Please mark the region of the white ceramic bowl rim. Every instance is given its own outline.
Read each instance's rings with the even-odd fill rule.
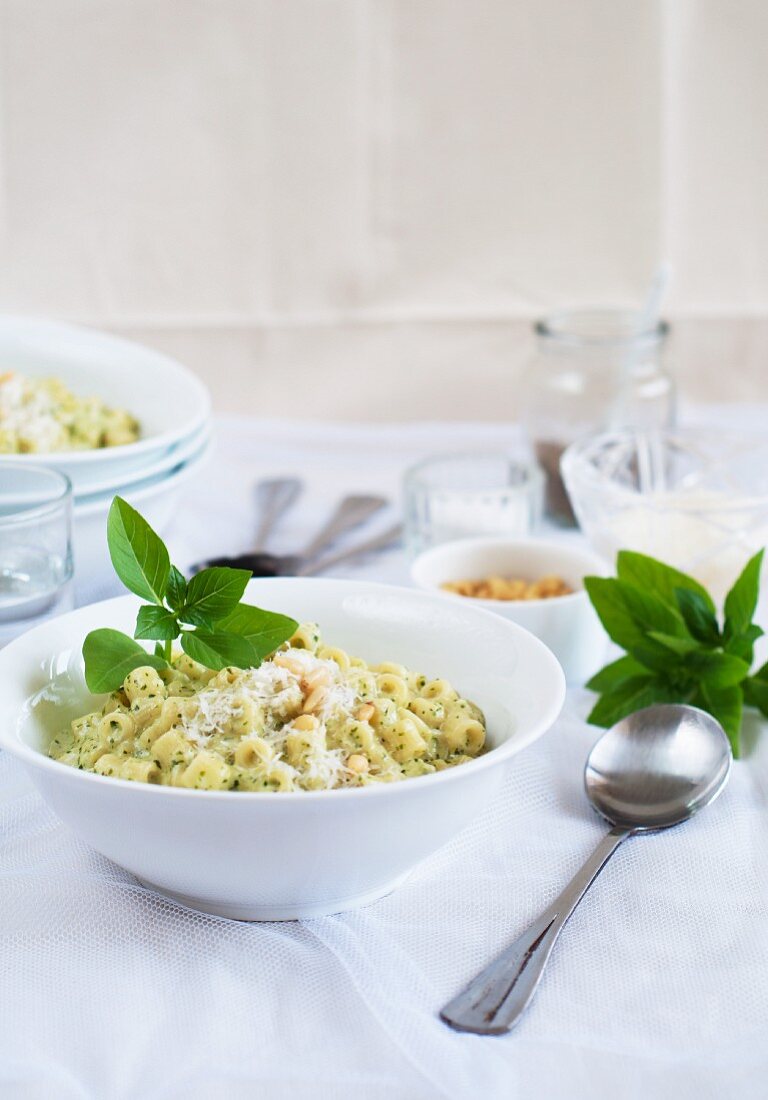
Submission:
[[[439,544],[424,551],[415,558],[412,564],[412,577],[423,591],[439,592],[444,596],[472,603],[482,609],[496,610],[508,606],[523,605],[528,608],[549,607],[571,604],[584,598],[585,592],[583,586],[565,595],[555,597],[519,600],[502,600],[480,597],[466,596],[441,588],[439,584],[428,583],[419,579],[420,566],[441,557],[444,548],[473,550],[488,549],[509,550],[511,558],[516,549],[528,549],[562,553],[563,561],[573,564],[581,562],[589,565],[594,571],[594,575],[605,575],[606,569],[605,563],[586,548],[568,546],[548,539],[511,539],[490,536],[458,539]],[[510,567],[514,567],[514,562],[510,560]],[[468,578],[453,578],[459,580]]]
[[[427,784],[456,782],[469,768],[474,772],[494,767],[502,760],[512,756],[544,734],[558,718],[565,698],[565,677],[557,661],[548,648],[527,630],[484,609],[475,607],[467,609],[471,615],[491,619],[496,630],[502,622],[511,636],[524,637],[526,644],[536,649],[551,662],[554,688],[551,699],[536,725],[524,737],[514,734],[503,742],[467,763],[435,773],[392,783],[375,784],[367,787],[309,791],[265,792],[198,790],[134,782],[76,769],[49,757],[8,732],[5,725],[0,725],[0,747],[33,766],[58,773],[64,768],[75,782],[106,784],[129,791],[136,797],[190,798],[202,801],[225,800],[234,804],[278,799],[277,805],[329,801],[331,805],[339,799],[380,798],[411,791],[415,795]],[[334,586],[340,593],[354,586],[364,587],[366,591],[442,603],[443,597],[400,586],[363,582],[324,579],[312,579],[328,587]],[[123,596],[81,608],[54,621],[69,621],[76,631],[78,620],[90,618],[96,606],[103,611],[106,626],[111,621],[110,610],[128,602],[135,602],[133,596]],[[39,639],[42,650],[49,625],[46,623],[20,636],[0,651],[0,671],[8,654],[29,646]]]
[[[207,437],[200,449],[177,467],[150,479],[147,483],[129,484],[125,486],[117,485],[112,489],[83,500],[74,499],[74,518],[97,514],[104,510],[105,506],[117,495],[123,495],[132,502],[139,502],[157,494],[159,490],[173,490],[185,481],[208,460],[214,445],[212,437]]]
[[[151,456],[145,464],[101,482],[89,483],[72,496],[76,507],[83,509],[89,505],[102,502],[104,498],[136,492],[155,486],[165,480],[172,479],[190,465],[196,464],[199,459],[209,454],[213,444],[213,429],[206,423],[188,438],[176,444],[156,460]]]

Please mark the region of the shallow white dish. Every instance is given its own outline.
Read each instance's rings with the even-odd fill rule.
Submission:
[[[80,649],[89,630],[109,626],[131,632],[138,602],[130,596],[92,605],[58,618],[15,640],[0,652],[0,746],[23,761],[40,792],[60,818],[93,847],[136,875],[141,881],[187,905],[229,917],[252,920],[309,918],[369,903],[389,893],[419,863],[483,811],[499,787],[512,757],[550,728],[562,706],[565,688],[562,671],[551,653],[535,637],[501,617],[433,595],[377,584],[316,579],[272,578],[251,581],[246,600],[320,624],[326,638],[373,662],[391,658],[433,676],[444,675],[485,710],[492,750],[475,761],[432,775],[374,787],[331,791],[277,793],[217,792],[155,786],[104,778],[48,759],[44,752],[54,732],[95,705],[83,682]]]
[[[185,484],[205,466],[213,450],[211,439],[206,437],[196,452],[186,461],[181,462],[176,468],[153,478],[142,480],[124,488],[120,487],[98,496],[75,500],[73,511],[73,534],[75,577],[76,583],[86,575],[92,585],[114,576],[106,541],[107,516],[114,496],[121,495],[142,514],[147,521],[159,534],[163,534],[174,514]]]
[[[211,440],[213,430],[208,422],[187,438],[170,448],[155,459],[142,466],[115,477],[109,477],[88,484],[81,491],[74,494],[75,505],[91,503],[106,495],[113,496],[117,494],[124,496],[131,488],[138,489],[155,481],[162,476],[169,476],[203,452]]]
[[[533,633],[548,646],[559,660],[570,682],[583,683],[605,663],[608,640],[583,586],[583,578],[588,575],[606,575],[606,563],[589,550],[559,542],[536,539],[489,538],[457,539],[434,547],[417,556],[411,567],[412,580],[422,589],[438,592],[446,598],[484,608],[517,623]],[[575,591],[570,595],[547,599],[508,601],[470,598],[442,590],[441,585],[446,582],[467,579],[482,579],[492,575],[519,577],[530,580],[553,574],[562,577]]]
[[[209,393],[197,377],[179,363],[154,350],[102,332],[40,319],[0,317],[0,372],[12,369],[33,377],[57,376],[77,394],[98,396],[110,404],[126,409],[139,420],[142,436],[137,442],[111,448],[57,453],[2,456],[20,462],[53,465],[70,477],[76,494],[92,483],[102,483],[157,459],[171,447],[198,431],[211,415]]]

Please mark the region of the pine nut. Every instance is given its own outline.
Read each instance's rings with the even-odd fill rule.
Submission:
[[[294,730],[305,731],[311,731],[317,729],[319,725],[318,719],[313,715],[305,713],[296,718],[292,723]]]
[[[303,684],[308,692],[319,686],[328,686],[330,683],[330,677],[329,670],[323,666],[315,669],[306,675],[303,680]]]
[[[369,762],[365,755],[359,754],[352,754],[347,761],[347,767],[352,771],[358,774],[364,774],[368,772],[369,768]]]
[[[327,694],[327,688],[320,686],[311,691],[306,698],[302,709],[304,714],[306,714],[319,709],[325,701]]]
[[[274,664],[286,669],[298,677],[303,675],[304,669],[300,661],[287,654],[277,653],[273,659]]]

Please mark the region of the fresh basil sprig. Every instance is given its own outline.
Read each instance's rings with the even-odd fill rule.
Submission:
[[[240,602],[252,573],[247,570],[216,567],[201,571],[188,581],[171,562],[166,545],[137,511],[120,497],[115,497],[108,516],[107,537],[110,556],[118,577],[129,590],[148,602],[139,608],[134,635],[135,639],[156,641],[154,653],[148,653],[139,642],[116,630],[101,629],[90,632],[84,642],[85,679],[90,690],[96,693],[116,691],[130,671],[145,664],[160,670],[172,661],[172,644],[178,637],[185,653],[213,671],[229,666],[255,667],[293,634],[299,624],[292,618]]]
[[[712,597],[695,579],[653,558],[634,552],[619,551],[616,578],[585,577],[585,587],[607,634],[627,653],[595,674],[586,686],[600,695],[587,720],[605,728],[638,709],[657,703],[688,703],[706,710],[719,720],[729,737],[736,757],[740,752],[740,735],[744,704],[754,706],[768,717],[768,662],[751,676],[755,641],[765,632],[752,621],[759,596],[760,575],[764,550],[752,557],[725,598],[721,626]]]

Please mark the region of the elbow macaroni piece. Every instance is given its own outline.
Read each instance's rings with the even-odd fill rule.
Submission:
[[[161,673],[146,665],[132,671],[99,711],[82,716],[52,742],[49,754],[63,763],[107,777],[195,789],[263,792],[329,789],[397,781],[432,773],[467,762],[484,751],[486,729],[482,712],[443,679],[432,679],[392,662],[372,666],[338,648],[322,644],[317,624],[303,624],[288,643],[256,669],[227,668],[214,673],[181,654]]]

